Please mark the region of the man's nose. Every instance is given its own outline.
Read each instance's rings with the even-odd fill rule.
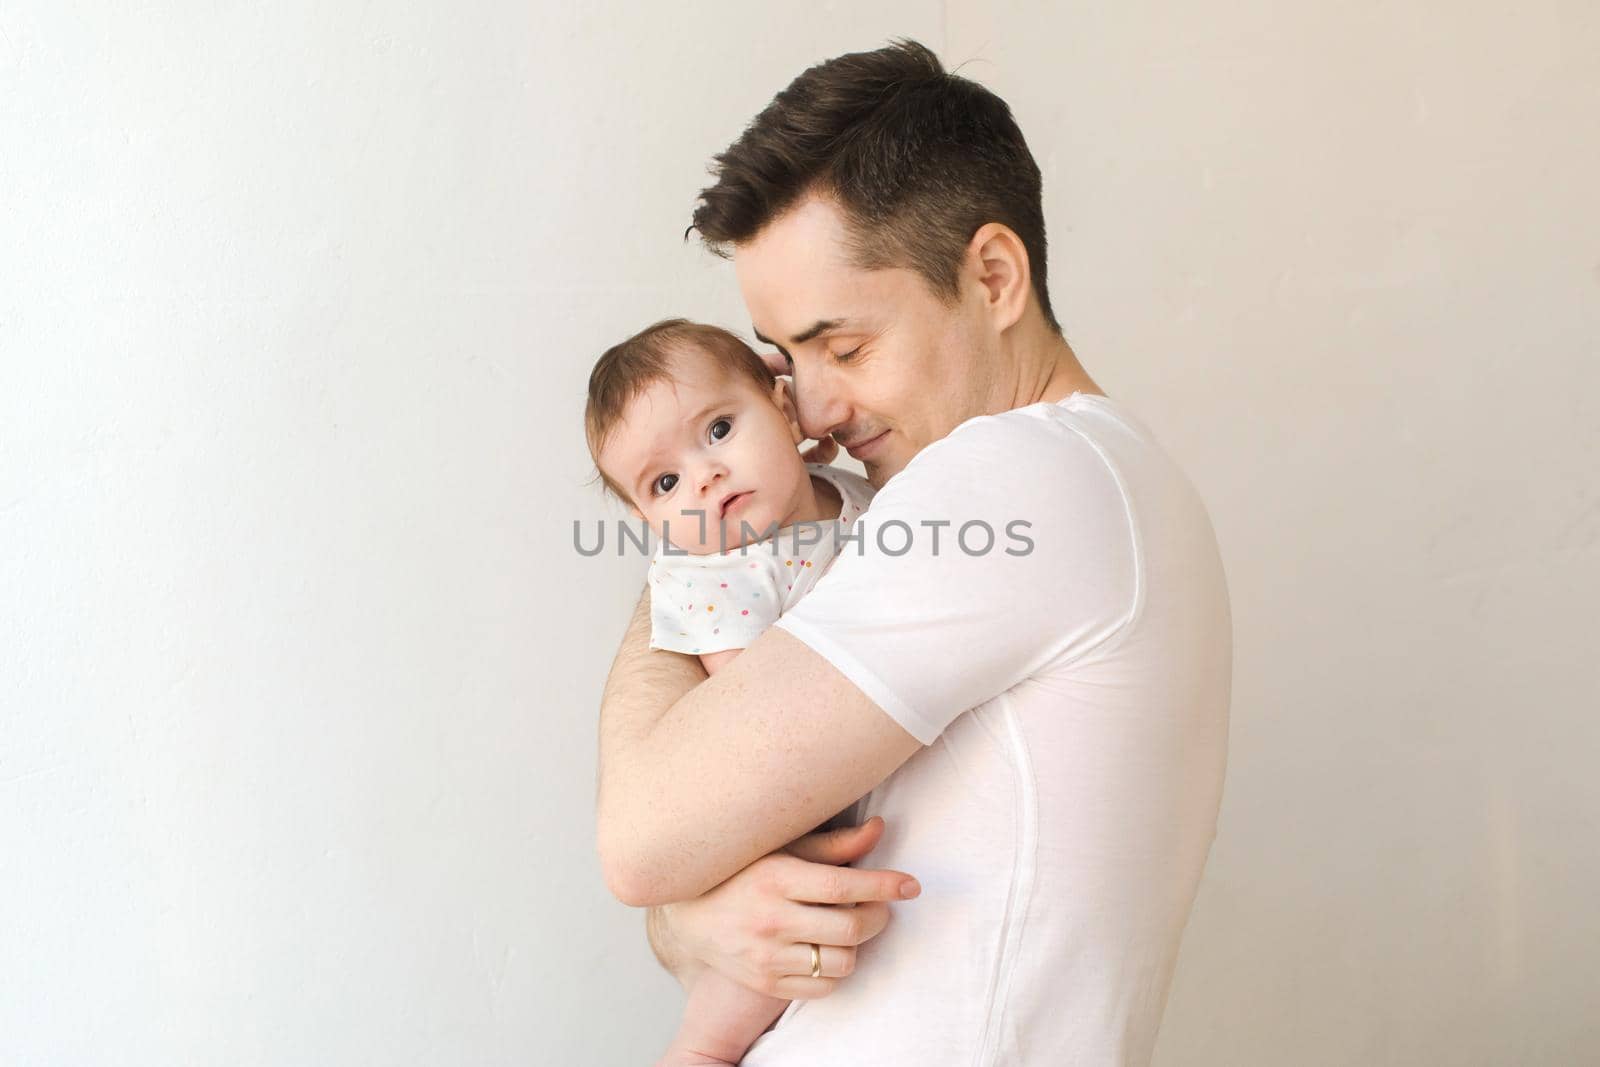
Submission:
[[[791,379],[799,424],[806,438],[820,441],[849,421],[850,409],[842,392],[837,388],[837,384],[827,372],[808,371],[803,375],[797,372]]]

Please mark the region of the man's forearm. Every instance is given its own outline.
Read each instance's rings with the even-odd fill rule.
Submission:
[[[647,588],[637,605],[614,660],[603,691],[599,726],[602,788],[609,782],[605,757],[615,750],[625,750],[634,740],[647,736],[654,725],[678,700],[708,676],[697,657],[650,649],[649,644],[651,629],[650,594]]]

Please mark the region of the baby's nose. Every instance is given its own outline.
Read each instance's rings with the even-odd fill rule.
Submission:
[[[726,474],[725,468],[720,465],[713,465],[701,471],[699,488],[703,493],[715,486]]]

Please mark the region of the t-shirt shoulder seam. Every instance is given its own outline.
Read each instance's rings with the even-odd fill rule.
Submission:
[[[1040,402],[1004,411],[971,418],[958,425],[943,437],[929,443],[913,458],[913,462],[924,455],[935,452],[947,443],[958,440],[964,435],[993,433],[1004,434],[1049,434],[1052,429],[1059,426],[1070,430],[1092,445],[1094,441],[1072,417],[1077,413],[1056,403]]]
[[[785,613],[771,624],[781,628],[808,646],[875,703],[879,709],[925,746],[932,744],[942,730],[933,728],[933,724],[917,709],[909,704],[860,658],[816,627]]]
[[[1122,621],[1100,639],[1086,646],[1062,662],[1063,666],[1078,662],[1091,653],[1110,651],[1132,630],[1142,615],[1146,598],[1146,583],[1144,549],[1133,501],[1121,472],[1114,461],[1091,435],[1070,423],[1059,424],[1079,437],[1094,453],[1112,479],[1122,503],[1132,559],[1134,586],[1130,604]],[[1074,638],[1070,635],[1061,639],[1024,671],[1024,676],[1034,675],[1044,666],[1055,661],[1064,645]]]

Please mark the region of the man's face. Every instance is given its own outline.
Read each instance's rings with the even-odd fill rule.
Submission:
[[[920,275],[902,268],[865,270],[850,263],[844,219],[830,200],[813,196],[734,249],[735,270],[758,338],[775,346],[790,359],[800,427],[807,439],[831,436],[861,462],[873,487],[880,487],[926,446],[983,410],[984,398],[991,394],[994,340],[985,332],[981,296],[966,286],[952,306],[940,300]]]
[[[617,428],[597,458],[597,465],[628,492],[636,516],[644,518],[656,534],[696,556],[732,549],[795,520],[810,478],[796,446],[803,438],[783,400],[781,383],[770,396],[747,377],[727,374],[708,357],[687,352],[677,357],[671,379],[654,382],[630,401]],[[744,538],[742,522],[755,532]]]

